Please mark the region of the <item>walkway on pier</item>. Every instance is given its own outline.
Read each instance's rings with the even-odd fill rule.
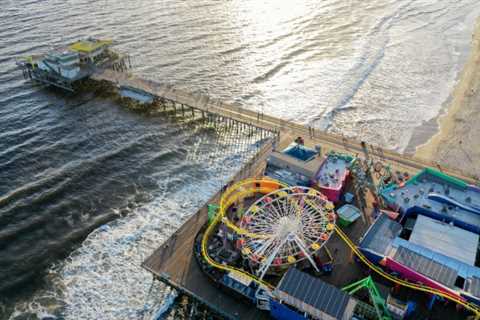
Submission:
[[[154,96],[161,100],[182,105],[202,111],[249,124],[266,130],[287,133],[293,136],[299,136],[308,137],[321,146],[330,149],[343,152],[364,154],[387,162],[391,162],[399,169],[407,171],[417,171],[427,167],[436,167],[445,173],[474,184],[479,182],[457,169],[439,167],[437,163],[430,162],[408,156],[356,141],[352,139],[323,132],[319,130],[289,121],[284,120],[220,101],[201,94],[193,94],[174,87],[174,86],[140,78],[128,73],[120,72],[109,69],[100,69],[90,78],[97,81],[106,81],[118,86],[124,86],[134,88]]]
[[[278,121],[269,121],[263,118],[264,116],[256,112],[225,103],[217,99],[214,99],[202,94],[193,94],[177,88],[172,85],[164,84],[149,80],[139,78],[131,74],[115,71],[108,68],[103,70],[99,70],[90,78],[97,81],[106,81],[118,86],[134,88],[156,97],[161,100],[165,100],[199,110],[207,113],[211,113],[251,124],[255,123],[256,127],[271,131],[281,127],[277,118],[272,118]]]
[[[236,174],[232,182],[260,174],[265,164],[265,160],[273,146],[281,150],[298,136],[304,137],[306,144],[311,146],[320,145],[323,154],[332,151],[356,155],[365,160],[379,161],[386,165],[390,165],[394,171],[407,172],[412,175],[426,167],[439,167],[434,163],[428,162],[402,155],[350,139],[321,132],[312,128],[225,103],[201,94],[191,94],[173,86],[139,78],[129,74],[108,70],[103,70],[96,73],[91,79],[98,81],[107,81],[116,86],[133,88],[153,96],[161,102],[187,107],[212,115],[235,120],[272,132],[278,133],[279,142],[266,144],[259,153]],[[212,284],[196,263],[193,251],[195,236],[207,219],[207,206],[205,206],[193,216],[142,264],[142,267],[154,274],[155,278],[172,286],[206,304],[227,318],[240,319],[256,319],[267,315],[229,295],[224,294]],[[340,261],[347,261],[351,251],[358,255],[355,249],[355,245],[339,231],[337,256],[342,256]],[[391,281],[418,290],[437,294],[442,296],[442,292],[435,292],[429,288],[404,282],[379,273]],[[473,184],[479,182],[457,170],[444,168],[439,168],[444,172]],[[369,219],[365,219],[357,224],[358,229],[354,235],[355,239],[360,237],[368,226]],[[338,273],[340,278],[347,275],[356,275],[357,265],[346,263],[349,272]],[[454,298],[447,297],[476,313],[480,311],[476,307]],[[219,191],[208,203],[217,203],[222,192]],[[334,279],[346,284],[345,279]],[[333,240],[330,244],[336,246]],[[363,256],[358,256],[364,262]]]

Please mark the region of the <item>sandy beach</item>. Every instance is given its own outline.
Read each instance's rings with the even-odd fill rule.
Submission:
[[[480,173],[480,57],[480,17],[477,21],[474,33],[472,36],[472,48],[468,60],[456,85],[452,94],[452,100],[447,112],[439,118],[439,132],[432,137],[427,143],[418,147],[415,154],[416,157],[431,161],[437,162],[441,165],[459,169],[466,173],[480,179]]]

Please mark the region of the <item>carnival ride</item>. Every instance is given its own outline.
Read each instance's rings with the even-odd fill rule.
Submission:
[[[255,268],[261,280],[271,267],[282,269],[307,259],[315,270],[319,271],[313,255],[328,241],[335,227],[335,215],[333,211],[334,206],[324,196],[314,189],[303,187],[287,187],[268,193],[256,201],[246,212],[241,219],[240,225],[234,229],[242,237],[236,242],[244,257],[248,259]]]
[[[410,282],[399,278],[386,272],[382,269],[371,262],[365,257],[357,247],[339,227],[335,227],[335,231],[359,259],[363,263],[372,271],[374,271],[376,274],[393,283],[407,288],[439,296],[458,304],[471,312],[475,314],[475,318],[476,320],[480,319],[480,307],[467,301],[463,298],[453,295],[441,290],[435,289],[425,285]]]
[[[219,203],[218,210],[214,218],[212,219],[204,233],[201,243],[201,251],[203,259],[212,267],[225,272],[229,272],[236,275],[250,279],[260,287],[272,290],[273,286],[269,283],[246,271],[237,267],[226,265],[215,261],[210,255],[208,251],[208,242],[218,226],[221,222],[233,230],[242,230],[226,217],[227,210],[234,202],[242,201],[246,198],[252,196],[256,193],[263,194],[267,194],[276,190],[287,187],[286,185],[278,181],[267,179],[246,179],[235,184],[229,188],[223,193]]]
[[[392,318],[388,310],[385,299],[381,295],[371,276],[365,278],[353,283],[346,286],[341,289],[351,295],[362,289],[366,289],[368,291],[370,300],[372,305],[374,306],[377,318],[381,320],[391,320]]]
[[[281,203],[287,203],[292,212],[301,207],[301,199],[300,195],[309,197],[303,199],[303,206],[311,209],[316,208],[315,202],[309,200],[313,193],[309,194],[310,190],[306,192],[293,192],[293,188],[289,188],[281,182],[265,178],[263,179],[249,179],[241,181],[227,189],[221,198],[218,213],[208,226],[203,236],[201,244],[201,251],[203,258],[211,267],[245,277],[258,285],[261,289],[273,290],[274,286],[262,278],[268,266],[272,265],[275,258],[279,255],[283,257],[289,252],[298,254],[304,251],[311,254],[311,249],[306,248],[302,242],[296,243],[296,247],[285,247],[278,250],[270,249],[270,256],[259,259],[260,265],[255,275],[240,268],[219,263],[210,257],[207,247],[208,241],[220,222],[224,224],[243,238],[250,238],[249,242],[245,241],[244,248],[250,248],[251,252],[246,254],[252,260],[254,252],[266,252],[271,246],[268,239],[273,239],[275,234],[283,235],[280,239],[292,238],[292,230],[298,230],[289,223],[275,221],[274,225],[269,226],[266,219],[257,219],[258,223],[251,224],[254,217],[264,208],[268,207],[268,201],[259,206],[255,205],[260,209],[253,209],[245,216],[252,216],[252,220],[243,222],[239,227],[226,216],[227,211],[231,205],[255,194],[265,195],[256,202],[258,202],[270,193],[276,194],[275,198],[284,199]],[[334,230],[358,258],[362,262],[373,272],[394,284],[418,291],[439,296],[455,303],[475,314],[475,320],[480,319],[480,307],[462,298],[441,290],[435,289],[425,285],[410,282],[399,278],[386,272],[371,262],[362,254],[358,248],[342,230],[332,222],[325,224],[322,219],[313,221],[322,221],[322,223],[315,222],[313,226],[322,226],[318,229],[322,232],[327,231],[329,237]],[[274,216],[276,205],[271,205],[270,209],[263,209],[269,216],[271,220]],[[254,245],[254,240],[258,241],[260,245]],[[292,192],[289,197],[288,191],[281,189],[287,189]],[[316,194],[313,199],[317,199],[321,197]],[[288,261],[288,254],[286,264],[296,261]],[[308,259],[306,255],[303,259]]]

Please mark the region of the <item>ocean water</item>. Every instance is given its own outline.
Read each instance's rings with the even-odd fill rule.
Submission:
[[[135,74],[162,82],[172,83],[189,91],[200,92],[259,111],[400,151],[407,147],[416,128],[436,117],[444,106],[468,54],[474,22],[480,11],[476,0],[277,1],[273,0],[184,1],[42,0],[2,0],[0,7],[0,319],[40,319],[50,316],[68,319],[97,319],[140,318],[166,291],[159,286],[147,297],[152,278],[138,267],[140,262],[224,183],[234,170],[256,150],[260,136],[213,133],[200,127],[175,123],[160,115],[134,112],[107,99],[88,95],[69,95],[26,84],[14,63],[16,57],[46,51],[51,47],[89,36],[114,38],[118,49],[132,54]]]

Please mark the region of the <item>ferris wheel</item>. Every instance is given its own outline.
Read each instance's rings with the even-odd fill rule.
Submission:
[[[271,266],[278,267],[290,265],[308,259],[314,268],[318,271],[316,264],[311,256],[321,248],[329,239],[335,228],[335,222],[334,205],[323,195],[315,189],[297,186],[280,189],[264,196],[257,200],[245,213],[240,222],[241,235],[238,244],[243,255],[256,265],[258,265],[257,274],[261,279]]]

